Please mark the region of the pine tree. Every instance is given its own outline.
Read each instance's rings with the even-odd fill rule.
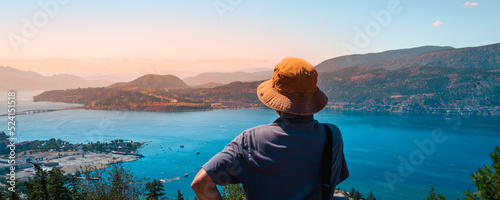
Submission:
[[[48,172],[48,190],[50,198],[50,199],[61,200],[72,200],[71,194],[69,189],[65,186],[65,179],[64,172],[58,168],[53,168],[52,170]]]
[[[429,196],[423,199],[426,200],[433,200],[437,199],[437,197],[435,191],[434,193],[435,189],[431,184],[431,190],[429,192]]]
[[[359,199],[363,196],[362,195],[359,191],[356,191],[353,196],[353,200],[361,200]]]
[[[76,178],[80,176],[75,174],[79,174],[78,172],[74,174],[76,175],[71,175],[69,178],[69,182],[68,186],[70,191],[70,193],[74,200],[75,199],[80,199],[80,189],[79,191],[80,185],[80,180]]]
[[[353,197],[356,191],[352,186],[350,193],[349,192],[349,197]]]
[[[112,165],[111,169],[108,172],[109,177],[111,177],[111,186],[109,192],[109,197],[116,199],[138,199],[139,193],[137,192],[141,190],[140,186],[141,182],[137,178],[133,176],[129,169],[124,168],[120,163],[116,165]]]
[[[33,164],[36,172],[34,178],[34,179],[25,182],[25,188],[28,190],[27,195],[28,199],[33,200],[49,200],[49,194],[47,184],[47,177],[48,175],[46,171],[42,169],[39,165],[35,164]]]
[[[477,191],[471,194],[468,190],[465,194],[467,200],[484,199],[500,199],[500,146],[496,146],[495,151],[490,154],[490,158],[494,161],[492,165],[483,166],[483,168],[478,170],[478,172],[472,174],[472,178],[473,182],[477,187]]]
[[[376,200],[376,199],[373,194],[371,190],[367,198],[365,199],[368,200]]]
[[[20,192],[17,190],[13,191],[7,190],[7,188],[0,186],[0,199],[3,200],[21,200],[21,199],[18,193]],[[15,181],[16,182],[15,184],[16,188],[20,188],[19,181],[18,183],[16,179]],[[7,185],[7,187],[9,186],[11,185]]]
[[[163,187],[163,183],[160,181],[155,179],[151,182],[146,183],[146,188],[145,188],[148,193],[146,195],[146,199],[150,200],[154,200],[163,199],[162,197],[165,195]]]
[[[21,200],[21,199],[17,192],[14,192],[10,191],[9,193],[8,200]]]
[[[178,193],[175,197],[176,197],[176,200],[184,200],[183,194],[179,191],[181,190],[177,190],[177,194]]]
[[[438,194],[434,192],[435,190],[435,189],[431,184],[431,190],[429,192],[429,196],[423,199],[426,200],[447,200],[447,198],[442,194]]]
[[[83,170],[86,180],[80,181],[79,196],[80,199],[112,200],[116,199],[133,200],[140,199],[144,194],[143,179],[133,176],[129,169],[127,169],[120,163],[111,165],[111,167],[103,170],[98,170],[92,167]]]

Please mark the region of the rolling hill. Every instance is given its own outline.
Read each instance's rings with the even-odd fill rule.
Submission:
[[[339,69],[347,67],[357,66],[378,61],[387,60],[397,58],[403,58],[420,55],[426,53],[433,52],[441,50],[448,50],[455,49],[452,47],[428,46],[424,46],[420,47],[404,49],[392,50],[377,53],[359,54],[343,56],[338,57],[326,60],[322,62],[315,67],[319,72],[325,72]]]
[[[476,109],[482,107],[500,106],[500,43],[485,46],[454,49],[448,49],[429,52],[414,56],[396,58],[377,61],[321,73],[317,84],[325,91],[331,102],[353,104],[362,107],[388,106],[403,105],[412,107],[412,109],[443,108],[451,108],[455,107]],[[400,52],[397,50],[388,52]]]
[[[169,89],[182,88],[186,88],[190,87],[179,78],[173,75],[163,75],[149,74],[140,77],[132,81],[128,82],[121,82],[110,85],[109,88],[120,88],[133,87],[154,88],[164,88]]]
[[[210,82],[212,86],[217,86],[217,84],[221,85],[222,84],[227,84],[236,81],[241,81],[245,82],[252,81],[258,81],[268,79],[272,77],[272,70],[264,70],[266,71],[252,72],[240,72],[242,71],[228,73],[216,72],[203,73],[198,75],[194,77],[189,77],[182,79],[185,83],[191,86],[198,86],[202,85],[209,86]]]
[[[500,43],[477,47],[472,47],[456,49],[434,51],[415,56],[384,60],[358,65],[359,68],[369,69],[382,68],[391,70],[408,67],[419,66],[436,66],[460,68],[500,68]]]
[[[466,107],[495,106],[500,105],[500,69],[464,68],[420,66],[415,67],[401,68],[396,70],[376,69],[365,69],[358,67],[351,67],[321,74],[318,80],[318,84],[323,91],[327,94],[331,102],[342,102],[356,104],[383,105],[395,105],[403,103],[409,104],[420,107]]]
[[[173,89],[166,90],[162,88],[148,87],[150,88],[113,88],[109,87],[97,88],[84,88],[64,90],[53,90],[44,92],[34,97],[34,101],[46,101],[84,104],[85,108],[100,110],[128,110],[164,112],[181,111],[208,110],[213,109],[213,102],[217,108],[232,108],[255,107],[261,106],[260,102],[255,94],[257,86],[261,81],[256,82],[234,82],[226,85],[213,88],[195,88]]]

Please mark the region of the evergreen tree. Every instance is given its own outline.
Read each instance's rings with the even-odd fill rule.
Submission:
[[[112,178],[111,190],[115,195],[110,196],[110,198],[115,199],[119,198],[122,199],[132,200],[137,199],[142,195],[142,182],[143,180],[137,177],[133,176],[133,173],[128,169],[124,167],[120,164],[116,165],[112,165],[111,169],[108,172],[108,176],[111,176]]]
[[[163,183],[160,181],[155,179],[151,182],[147,182],[145,188],[147,192],[146,199],[150,200],[154,200],[163,199],[164,194],[165,195],[163,187]]]
[[[77,177],[79,177],[79,175],[77,176],[78,172],[74,174],[76,175],[70,175],[69,180],[68,188],[70,191],[70,193],[74,200],[75,199],[80,199],[80,190],[79,192],[80,185],[80,181]]]
[[[362,195],[359,191],[356,191],[353,196],[353,200],[361,200],[359,199],[363,196]]]
[[[468,190],[465,194],[467,200],[484,199],[500,199],[500,146],[496,146],[495,151],[490,154],[490,158],[494,161],[492,165],[483,166],[483,168],[478,170],[478,172],[472,174],[472,178],[473,182],[477,187],[477,191],[471,194]]]
[[[178,193],[175,197],[176,197],[176,200],[184,200],[183,194],[179,191],[181,190],[177,190],[177,194]]]
[[[459,200],[480,200],[474,193],[470,193],[470,191],[467,191],[464,193],[466,197],[464,198],[459,198]]]
[[[354,195],[356,191],[355,188],[352,187],[350,193],[347,193],[350,195],[348,196],[352,198]]]
[[[113,200],[117,199],[124,200],[138,200],[143,194],[142,179],[136,177],[127,169],[120,164],[114,164],[109,168],[102,170],[98,170],[94,168],[88,168],[84,170],[85,180],[80,181],[79,197],[80,199],[99,200]]]
[[[48,185],[49,199],[54,200],[70,200],[72,199],[70,191],[67,187],[63,186],[65,185],[65,179],[64,172],[58,168],[54,168],[48,172]]]
[[[21,200],[20,196],[19,195],[17,192],[14,192],[10,191],[9,193],[8,200]]]
[[[435,190],[435,189],[431,184],[431,190],[429,192],[429,196],[423,199],[426,200],[447,200],[447,198],[442,194],[438,194],[434,192]]]
[[[112,197],[118,198],[120,199],[124,199],[126,198],[126,194],[122,193],[130,188],[128,184],[125,180],[131,177],[126,173],[125,169],[121,167],[119,168],[115,165],[114,164],[112,168],[111,179],[111,187],[109,193]]]
[[[8,141],[8,137],[4,131],[0,131],[0,155],[6,155],[10,153],[10,149],[8,147],[7,149],[7,145],[6,142]]]
[[[49,194],[47,184],[47,177],[48,175],[46,171],[42,169],[39,165],[35,164],[33,164],[36,172],[34,178],[34,179],[25,182],[25,188],[28,190],[27,195],[28,199],[33,200],[49,200]]]
[[[19,193],[19,190],[15,190],[15,192],[14,192],[7,190],[7,188],[0,186],[0,199],[3,200],[19,200],[21,199],[18,193]],[[16,179],[16,189],[19,189],[19,181],[18,183]],[[9,186],[11,185],[7,185],[7,187]],[[3,180],[5,180],[4,178]]]
[[[433,200],[437,199],[437,195],[434,191],[435,189],[431,184],[431,190],[429,192],[429,196],[423,199],[426,200]]]
[[[373,194],[371,190],[367,198],[365,199],[368,200],[376,200],[376,199]]]

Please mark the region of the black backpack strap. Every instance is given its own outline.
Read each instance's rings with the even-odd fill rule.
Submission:
[[[332,156],[332,145],[333,141],[332,136],[332,132],[328,125],[324,124],[323,124],[326,130],[326,136],[325,143],[323,151],[322,165],[321,169],[322,171],[321,175],[322,179],[321,185],[322,189],[322,199],[324,200],[328,200],[330,199],[331,187],[331,178]]]

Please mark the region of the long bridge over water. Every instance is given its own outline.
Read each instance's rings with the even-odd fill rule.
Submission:
[[[57,111],[68,110],[81,109],[85,109],[85,107],[83,106],[74,106],[76,107],[71,107],[59,109],[37,109],[21,111],[15,113],[15,115],[30,114],[40,113],[49,112]],[[7,116],[10,114],[0,114],[0,116]]]

